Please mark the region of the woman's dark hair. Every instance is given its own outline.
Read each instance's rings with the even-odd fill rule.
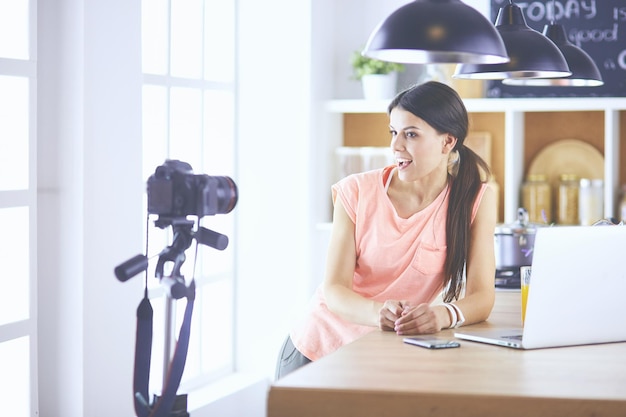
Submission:
[[[463,276],[469,249],[471,217],[475,200],[483,182],[482,169],[488,178],[490,172],[487,163],[463,143],[468,133],[469,123],[468,115],[462,100],[454,89],[442,83],[431,81],[410,88],[398,94],[388,106],[388,114],[397,106],[422,119],[441,134],[447,133],[458,139],[454,149],[459,152],[458,172],[453,176],[449,176],[450,194],[446,225],[446,234],[447,254],[445,263],[444,294],[444,302],[450,302],[459,298],[463,287]]]

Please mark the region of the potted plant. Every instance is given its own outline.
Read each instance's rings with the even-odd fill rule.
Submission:
[[[363,92],[366,99],[388,99],[393,97],[396,93],[397,73],[404,71],[405,67],[403,64],[383,61],[363,56],[360,51],[354,51],[352,57],[351,61],[353,69],[354,79],[362,81]]]

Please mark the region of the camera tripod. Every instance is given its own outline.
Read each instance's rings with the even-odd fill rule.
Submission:
[[[164,229],[171,226],[173,233],[172,243],[160,252],[154,275],[166,289],[165,317],[164,358],[163,367],[164,371],[162,396],[154,396],[152,404],[148,404],[149,379],[152,343],[153,323],[153,311],[147,292],[147,279],[143,298],[137,309],[137,332],[133,389],[135,410],[138,417],[189,417],[187,410],[187,394],[176,395],[184,369],[189,342],[191,321],[195,297],[195,281],[193,277],[188,287],[180,270],[186,259],[185,253],[195,239],[197,243],[223,250],[228,246],[228,237],[203,227],[193,230],[195,222],[186,218],[159,217],[155,222],[155,226]],[[121,281],[125,281],[142,271],[147,271],[148,259],[146,255],[137,255],[115,268],[115,275]],[[174,300],[188,298],[177,342],[173,341],[174,328],[173,311]],[[164,271],[165,266],[170,263],[174,264],[168,276]]]

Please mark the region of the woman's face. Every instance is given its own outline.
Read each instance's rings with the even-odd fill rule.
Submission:
[[[426,178],[433,174],[447,171],[448,156],[457,140],[448,134],[440,134],[431,126],[422,119],[403,109],[396,107],[391,111],[390,116],[391,147],[395,157],[400,178],[404,181],[415,181]]]

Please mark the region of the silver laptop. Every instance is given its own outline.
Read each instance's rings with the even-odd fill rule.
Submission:
[[[626,341],[626,313],[624,315],[626,290],[626,266],[623,256],[626,250],[626,226],[558,226],[538,229],[535,239],[531,279],[524,328],[505,330],[465,331],[461,329],[454,334],[456,338],[522,349],[530,349],[567,346]]]

